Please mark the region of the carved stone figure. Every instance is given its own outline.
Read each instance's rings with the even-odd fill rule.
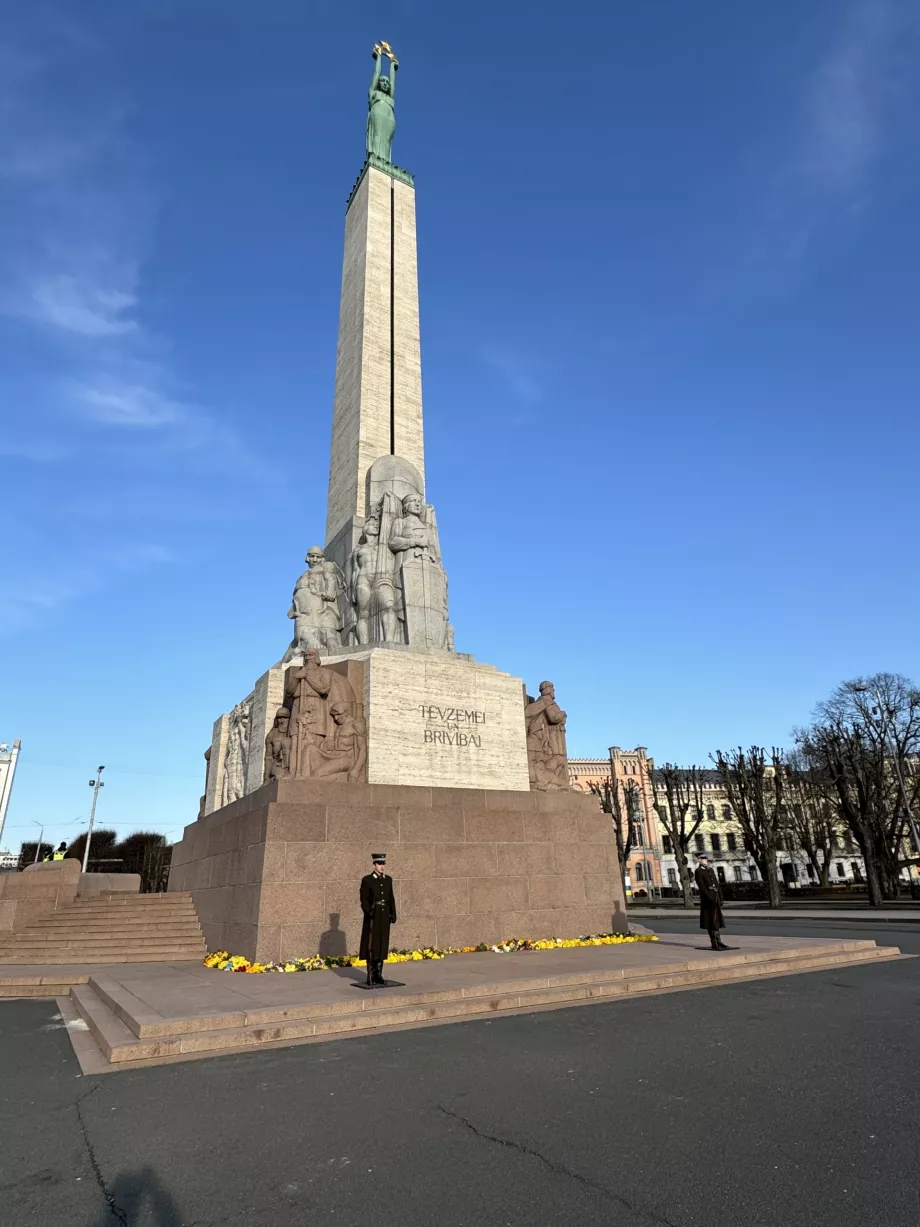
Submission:
[[[345,677],[321,665],[318,652],[311,648],[307,653],[304,666],[289,668],[285,675],[285,705],[291,712],[290,730],[291,734],[290,775],[298,778],[309,777],[314,774],[314,766],[326,761],[320,751],[345,751],[348,729],[341,731],[341,723],[333,717],[333,708],[354,720],[357,715],[357,701],[353,688]],[[339,765],[333,775],[355,769],[356,760],[342,768],[343,757],[335,760]],[[363,733],[355,724],[357,731],[363,738]],[[366,740],[363,751],[366,758]]]
[[[226,805],[244,796],[246,771],[249,755],[249,739],[251,712],[251,702],[247,700],[236,705],[230,716],[228,737],[224,759],[221,794],[221,806]]]
[[[395,560],[398,583],[405,611],[406,640],[412,646],[450,651],[451,637],[448,622],[447,577],[442,566],[434,507],[424,503],[420,495],[411,493],[404,496],[398,506],[398,514],[391,516],[387,540]],[[384,495],[381,528],[386,521],[386,510],[394,500],[394,495]]]
[[[333,723],[332,732],[319,744],[310,745],[308,751],[310,777],[354,782],[363,779],[367,753],[366,729],[364,721],[349,714],[346,705],[340,701],[329,704],[329,713]]]
[[[369,94],[369,110],[366,131],[366,153],[381,158],[385,163],[391,163],[392,145],[396,125],[395,112],[395,78],[399,63],[388,44],[378,44],[373,49],[374,69]],[[389,76],[381,76],[381,58],[387,55],[391,64]]]
[[[540,698],[532,701],[525,695],[525,719],[527,747],[531,788],[543,791],[569,788],[565,732],[566,713],[556,704],[554,686],[550,681],[540,683]]]
[[[406,556],[417,558],[425,557],[435,562],[440,562],[440,554],[436,528],[433,524],[433,508],[427,508],[419,494],[409,493],[401,500],[401,514],[392,524],[389,539],[390,548],[396,555],[398,561],[404,561]]]
[[[381,550],[379,513],[373,512],[366,518],[359,544],[351,555],[348,571],[347,590],[353,613],[352,635],[357,645],[377,642],[405,642],[404,636],[400,628],[399,595],[394,577],[393,561],[387,546]]]
[[[277,709],[271,730],[266,737],[263,782],[267,782],[272,779],[286,778],[290,773],[290,759],[292,739],[290,733],[290,723],[291,711],[283,706]]]
[[[211,747],[208,747],[204,753],[204,757],[206,765],[205,784],[204,793],[200,799],[198,818],[204,817],[207,798],[210,770]]]
[[[296,582],[288,617],[295,621],[294,637],[282,661],[286,662],[312,648],[333,651],[341,645],[342,620],[340,605],[340,595],[344,589],[344,580],[336,564],[326,560],[322,548],[314,545],[306,554],[307,569]]]

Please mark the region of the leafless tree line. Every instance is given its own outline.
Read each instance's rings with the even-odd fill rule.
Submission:
[[[771,906],[778,906],[781,895],[776,853],[783,848],[801,849],[821,886],[829,885],[832,859],[855,840],[864,861],[870,906],[897,898],[903,886],[900,874],[905,865],[920,865],[920,845],[915,841],[920,809],[920,690],[900,674],[881,673],[843,683],[814,711],[810,725],[794,730],[792,750],[754,746],[716,752],[711,759],[742,835],[744,847],[759,868]],[[713,771],[698,766],[682,767],[667,763],[648,768],[654,807],[673,849],[685,904],[691,905],[690,845],[705,815],[705,787]],[[613,819],[623,872],[633,844],[633,825],[628,816],[637,790],[633,781],[615,783],[608,779],[593,789]]]

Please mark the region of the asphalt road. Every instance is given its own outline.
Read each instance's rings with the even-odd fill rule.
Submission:
[[[913,1227],[920,1221],[920,1024],[920,959],[781,979],[193,1062],[83,1079],[51,1002],[0,1002],[0,1217],[6,1227],[136,1227],[305,1227],[320,1223],[388,1227],[589,1227],[708,1226]],[[920,935],[896,933],[887,924],[877,939],[920,946]],[[807,933],[841,935],[841,926],[802,926]],[[764,933],[770,922],[747,922],[743,929]],[[853,936],[876,937],[862,924]],[[687,923],[660,921],[660,931]]]

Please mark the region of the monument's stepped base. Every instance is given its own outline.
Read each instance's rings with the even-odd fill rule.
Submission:
[[[393,948],[465,946],[515,937],[570,937],[599,932],[626,932],[627,923],[613,827],[594,798],[569,791],[537,792],[329,783],[307,780],[277,780],[190,825],[174,849],[168,889],[191,892],[209,950],[225,949],[264,962],[319,953],[332,956],[358,952],[362,918],[359,906],[359,879],[371,869],[371,852],[386,852],[400,918],[390,938]]]
[[[177,892],[173,894],[101,894],[76,899],[25,929],[6,935],[0,942],[0,963],[59,965],[151,961],[197,960],[204,956],[204,942],[190,894]]]
[[[711,986],[885,961],[900,956],[897,948],[878,948],[873,941],[744,938],[744,949],[723,953],[697,949],[698,938],[684,936],[674,941],[614,947],[565,950],[503,956],[488,954],[455,956],[437,963],[388,965],[387,974],[408,981],[403,987],[366,992],[356,988],[352,978],[362,976],[358,969],[277,976],[236,976],[204,969],[132,968],[93,973],[73,990],[73,1009],[61,1005],[65,1018],[82,1019],[89,1032],[72,1028],[71,1035],[85,1074],[130,1067],[137,1062],[181,1060],[188,1057],[277,1046],[553,1007],[621,1000],[649,993]],[[628,1015],[616,1021],[629,1026]]]

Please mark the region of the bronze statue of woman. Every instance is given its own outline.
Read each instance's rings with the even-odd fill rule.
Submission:
[[[387,45],[379,44],[373,49],[374,70],[369,91],[369,111],[366,130],[366,151],[368,155],[375,155],[387,163],[391,162],[392,143],[396,125],[395,114],[395,76],[399,63]],[[388,54],[391,64],[389,76],[381,76],[381,57]]]

